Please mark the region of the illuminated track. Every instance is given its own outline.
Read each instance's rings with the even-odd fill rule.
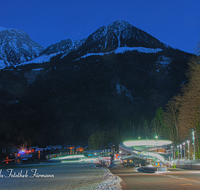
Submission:
[[[161,154],[148,151],[144,151],[144,150],[155,149],[159,147],[159,148],[164,147],[168,145],[172,144],[172,141],[164,140],[137,140],[133,141],[126,141],[122,143],[119,144],[119,149],[123,152],[129,153],[130,154],[134,157],[140,157],[144,159],[144,158],[149,157],[155,158],[161,161],[161,162],[165,162],[165,159]]]

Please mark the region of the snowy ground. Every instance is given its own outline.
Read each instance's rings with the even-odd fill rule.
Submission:
[[[100,183],[95,189],[95,190],[97,189],[108,190],[106,189],[113,190],[121,190],[122,188],[120,184],[121,180],[121,178],[117,176],[114,176],[108,169],[104,168],[101,169],[104,169],[104,178],[103,182]]]
[[[19,190],[23,190],[27,189],[32,190],[38,189],[45,190],[47,189],[52,190],[56,189],[57,190],[91,190],[118,190],[122,189],[120,185],[121,180],[119,177],[112,175],[107,168],[97,167],[93,164],[89,163],[62,163],[56,164],[50,163],[52,164],[47,164],[29,165],[25,167],[13,168],[12,172],[5,169],[0,170],[0,189],[3,190],[14,189]],[[37,172],[38,176],[37,178],[34,172]]]

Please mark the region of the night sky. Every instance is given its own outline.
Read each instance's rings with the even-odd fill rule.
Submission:
[[[100,27],[111,23],[117,20],[124,20],[136,27],[143,30],[155,37],[162,42],[174,48],[177,48],[190,53],[195,53],[196,44],[199,39],[200,29],[200,0],[120,0],[0,0],[0,26],[8,28],[14,28],[23,30],[28,33],[31,38],[46,48],[50,45],[69,38],[73,40],[86,38]]]

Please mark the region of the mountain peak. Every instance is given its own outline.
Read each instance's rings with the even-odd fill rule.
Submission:
[[[79,55],[82,51],[84,54],[91,53],[107,52],[115,50],[120,47],[135,47],[154,48],[158,48],[162,49],[166,46],[165,45],[157,39],[152,36],[144,31],[141,30],[137,28],[125,21],[121,20],[117,20],[108,25],[104,26],[103,26],[98,29],[88,37],[86,41],[83,45],[79,50],[80,50]]]
[[[0,68],[6,67],[4,66],[16,65],[25,61],[27,61],[33,59],[38,56],[41,51],[43,51],[44,48],[40,45],[32,40],[26,32],[22,30],[17,29],[0,27],[0,47],[1,45],[0,54],[0,63],[1,61]]]
[[[109,27],[116,26],[124,27],[131,26],[131,24],[126,21],[122,20],[119,20],[115,21],[108,25]]]

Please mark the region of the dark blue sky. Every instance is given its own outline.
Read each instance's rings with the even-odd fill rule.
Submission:
[[[175,48],[177,48],[187,52],[195,53],[196,44],[199,39],[200,29],[200,0],[120,0],[0,0],[0,26],[10,28],[14,28],[23,30],[28,33],[33,40],[41,44],[45,48],[50,45],[69,38],[73,40],[85,38],[87,37],[101,26],[106,25],[117,20],[124,20],[136,27],[141,29],[155,37],[162,42]]]

